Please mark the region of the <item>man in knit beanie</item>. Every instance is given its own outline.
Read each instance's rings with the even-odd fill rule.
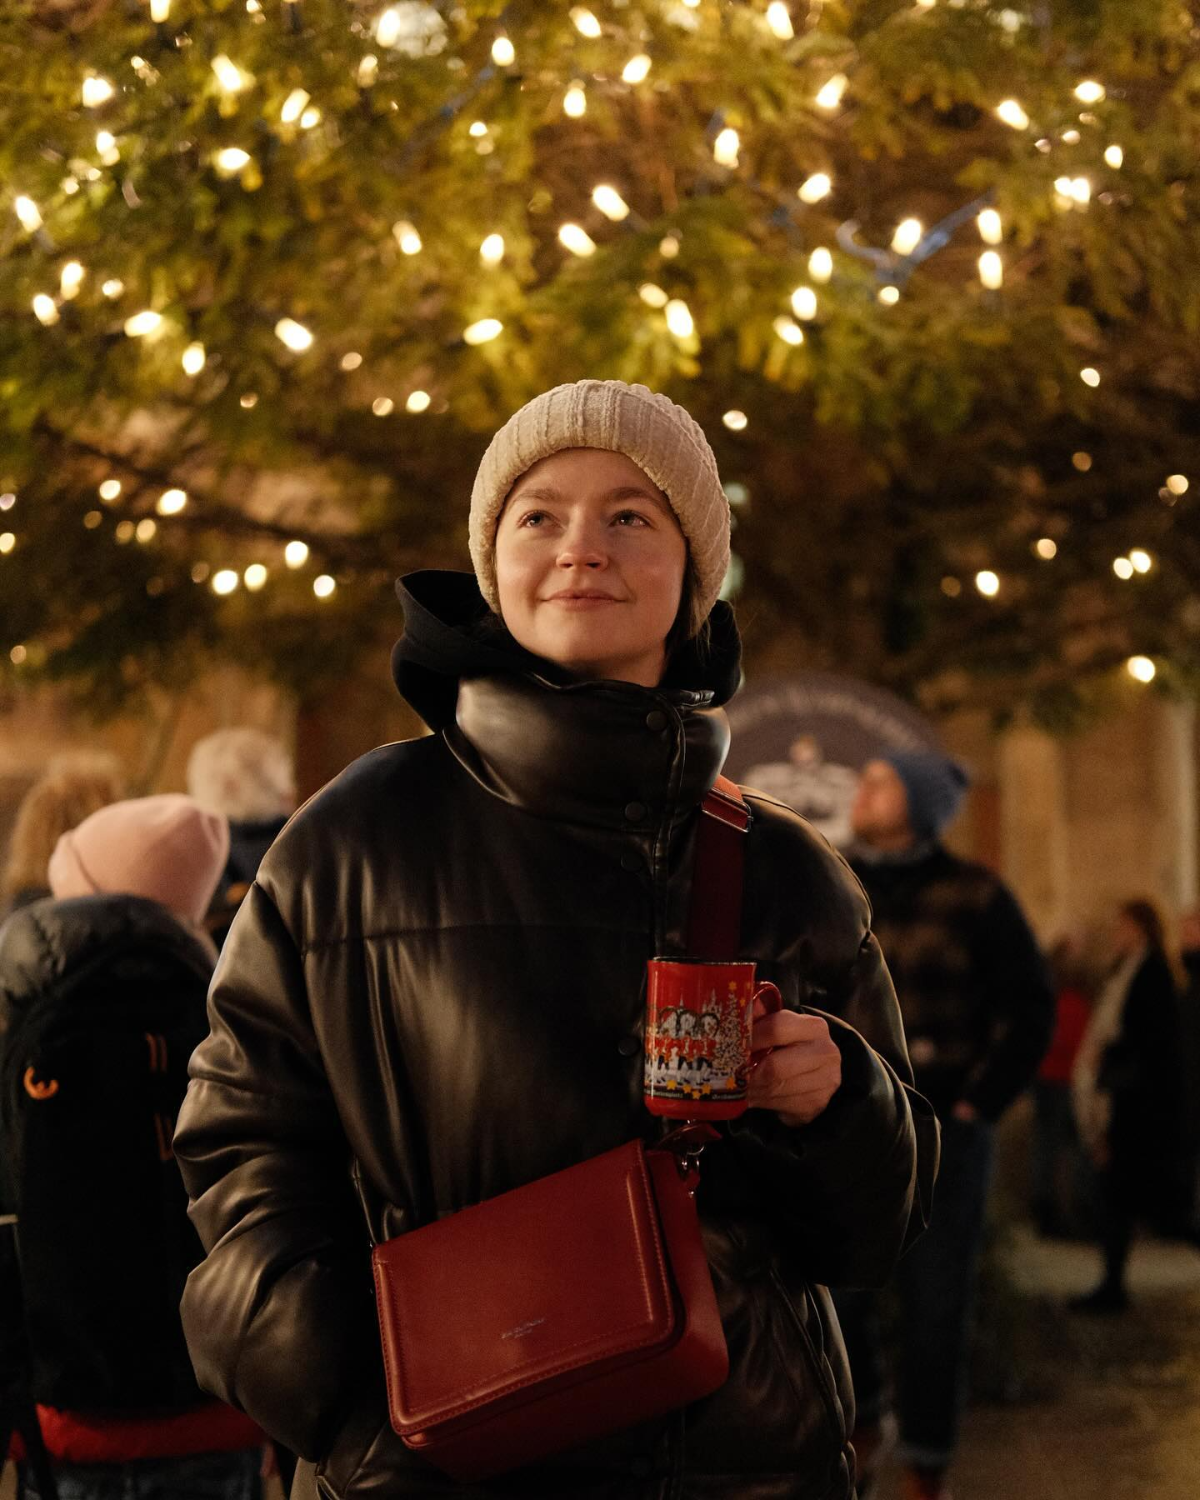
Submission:
[[[901,1262],[895,1278],[901,1309],[896,1379],[905,1500],[948,1500],[947,1478],[965,1395],[973,1299],[989,1178],[993,1124],[1031,1082],[1051,1034],[1054,1006],[1049,978],[1036,942],[1012,894],[989,869],[950,853],[939,840],[963,802],[969,779],[960,764],[935,751],[896,751],[865,766],[852,814],[857,843],[851,861],[871,900],[876,934],[885,952],[900,1003],[917,1086],[934,1105],[942,1125],[942,1161],[931,1228]],[[886,1375],[878,1293],[839,1292],[836,1299],[855,1381],[858,1422],[854,1440],[865,1475],[858,1494],[865,1497],[894,1424],[885,1404]]]

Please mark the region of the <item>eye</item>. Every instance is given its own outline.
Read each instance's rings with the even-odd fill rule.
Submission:
[[[537,528],[548,518],[546,512],[538,510],[534,510],[525,514],[521,519],[519,523],[520,527]]]
[[[646,518],[636,511],[630,510],[623,510],[614,517],[615,524],[622,527],[646,527],[649,523]]]

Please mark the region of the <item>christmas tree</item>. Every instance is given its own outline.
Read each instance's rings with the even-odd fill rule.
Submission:
[[[1005,4],[991,0],[598,0],[593,4],[321,0],[7,0],[0,22],[0,691],[47,678],[78,683],[102,707],[224,654],[305,688],[349,669],[364,646],[398,629],[391,579],[411,566],[462,565],[469,480],[491,430],[538,389],[586,375],[641,380],[683,401],[713,438],[737,521],[729,593],[739,595],[751,667],[835,666],[889,684],[931,706],[1027,704],[1052,719],[1115,670],[1185,688],[1196,681],[1200,627],[1197,153],[1200,44],[1192,10],[1175,0]]]
[[[713,1087],[725,1092],[740,1090],[744,1085],[744,1079],[738,1077],[745,1060],[744,1045],[745,1040],[742,1014],[735,997],[731,995],[725,1005],[720,1008],[720,1019],[712,1061]]]

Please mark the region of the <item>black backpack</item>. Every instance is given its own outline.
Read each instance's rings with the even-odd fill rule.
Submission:
[[[204,1252],[186,1214],[187,1198],[170,1144],[186,1086],[188,1057],[207,1032],[205,1004],[211,961],[196,940],[158,904],[129,897],[94,897],[32,906],[6,923],[0,957],[45,945],[47,982],[32,992],[13,986],[6,962],[0,1041],[0,1138],[6,1207],[16,1215],[30,1395],[39,1403],[62,1409],[119,1413],[180,1410],[204,1400],[195,1382],[180,1323],[179,1306],[186,1278]],[[39,931],[12,933],[16,922],[33,923]]]

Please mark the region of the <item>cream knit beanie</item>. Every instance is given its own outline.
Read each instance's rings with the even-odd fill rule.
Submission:
[[[730,512],[713,453],[701,428],[682,407],[648,388],[615,380],[583,380],[546,391],[518,410],[495,434],[483,458],[473,486],[469,528],[470,553],[482,593],[493,611],[500,613],[495,568],[495,539],[500,518],[513,484],[539,460],[570,448],[593,448],[622,453],[638,465],[667,498],[688,544],[694,587],[689,634],[698,632],[718,598],[730,558]]]

